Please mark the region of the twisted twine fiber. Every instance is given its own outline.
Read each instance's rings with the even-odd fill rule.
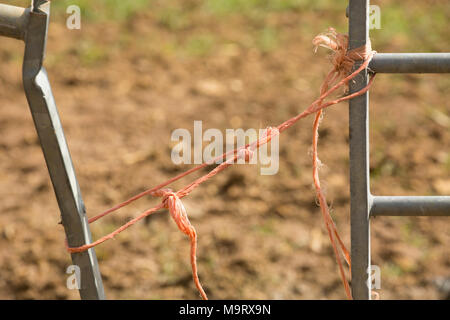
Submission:
[[[320,90],[321,96],[325,93],[330,85],[332,85],[337,80],[350,72],[356,60],[364,60],[369,61],[373,55],[371,48],[370,42],[365,46],[348,51],[348,36],[339,34],[331,27],[327,33],[322,34],[312,39],[316,50],[320,45],[334,51],[331,60],[334,67],[328,74],[323,83]],[[338,243],[344,258],[350,269],[349,273],[351,274],[351,261],[349,252],[343,243],[338,233],[330,213],[325,196],[320,186],[319,171],[320,161],[318,157],[318,132],[320,122],[323,116],[323,110],[319,110],[316,114],[313,126],[313,156],[313,179],[322,214],[338,265],[342,282],[348,299],[352,298],[350,289],[345,277],[344,271],[339,254],[338,246],[336,244],[336,239]]]
[[[373,82],[374,76],[371,77],[367,86],[356,92],[327,102],[323,101],[339,88],[347,86],[349,81],[356,77],[361,71],[367,67],[375,52],[371,50],[370,43],[363,47],[348,51],[348,37],[337,33],[334,29],[330,28],[327,33],[321,34],[313,39],[314,47],[322,46],[332,50],[331,60],[333,67],[325,79],[320,91],[320,97],[301,113],[274,128],[270,127],[266,128],[261,137],[256,141],[239,148],[232,150],[176,176],[121,203],[90,219],[90,224],[146,195],[150,195],[163,198],[160,204],[147,210],[109,234],[91,243],[76,247],[69,247],[66,240],[67,250],[71,253],[83,252],[100,244],[110,239],[139,221],[163,208],[167,208],[179,229],[190,238],[190,257],[194,282],[202,298],[206,301],[207,297],[200,283],[197,270],[196,254],[197,246],[197,234],[195,229],[189,221],[186,210],[181,200],[202,184],[230,166],[238,159],[243,159],[248,163],[252,158],[255,151],[261,146],[271,141],[271,139],[292,126],[301,119],[311,114],[316,113],[313,129],[313,179],[322,214],[334,251],[347,297],[351,300],[351,294],[341,261],[338,248],[340,248],[347,264],[351,267],[350,257],[349,253],[338,234],[336,227],[330,214],[326,199],[320,185],[318,170],[320,161],[317,154],[318,129],[323,109],[343,101],[349,100],[368,91]],[[205,167],[226,159],[207,174],[200,177],[176,192],[163,188],[172,183]],[[354,63],[359,60],[363,62],[355,71],[351,72]]]

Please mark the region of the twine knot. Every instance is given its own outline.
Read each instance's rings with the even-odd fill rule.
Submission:
[[[313,39],[314,51],[316,52],[319,46],[332,50],[331,61],[335,71],[341,76],[345,76],[351,72],[354,64],[356,61],[367,60],[374,52],[371,47],[371,43],[369,39],[365,45],[348,51],[348,45],[349,43],[347,35],[337,33],[335,29],[330,27],[327,32],[320,34]]]
[[[168,209],[171,216],[177,225],[180,231],[182,232],[190,238],[191,252],[191,261],[192,271],[194,282],[201,296],[204,300],[208,300],[206,293],[201,285],[198,277],[196,256],[197,244],[197,234],[195,228],[191,224],[187,215],[187,212],[178,194],[169,188],[155,190],[149,194],[153,196],[162,198],[162,202],[164,207]]]
[[[256,141],[250,144],[246,147],[239,150],[237,154],[238,159],[243,159],[247,162],[251,161],[254,155],[256,149],[272,140],[272,136],[273,137],[279,134],[279,132],[278,128],[274,127],[267,127],[263,132],[260,138]]]
[[[162,197],[162,202],[165,208],[167,208],[172,218],[175,222],[180,230],[185,234],[189,236],[193,236],[195,234],[195,230],[188,219],[187,212],[182,202],[177,193],[173,192],[172,189],[166,188],[168,189],[159,189],[151,193],[152,196],[158,197]]]

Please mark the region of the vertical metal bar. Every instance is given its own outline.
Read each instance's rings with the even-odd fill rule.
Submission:
[[[61,213],[62,223],[65,230],[69,246],[74,247],[83,245],[91,242],[91,235],[79,186],[75,174],[72,162],[48,79],[47,74],[43,66],[43,60],[47,35],[47,29],[49,18],[49,2],[39,2],[40,6],[34,8],[30,15],[25,41],[25,52],[23,68],[23,82],[25,91],[47,165]],[[85,252],[72,254],[72,262],[80,268],[80,295],[82,299],[105,299],[104,290],[95,252],[93,248]]]
[[[352,269],[352,294],[354,299],[370,299],[371,285],[367,280],[370,263],[370,227],[369,214],[370,210],[369,155],[369,134],[368,130],[369,120],[369,95],[366,93],[349,101],[350,168],[351,215],[351,247]],[[369,0],[350,0],[349,5],[349,49],[360,47],[366,44],[369,36],[368,18],[369,8]],[[368,84],[367,70],[363,70],[350,84],[350,92],[356,92]]]

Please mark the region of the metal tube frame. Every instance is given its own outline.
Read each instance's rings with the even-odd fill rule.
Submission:
[[[377,53],[369,64],[369,69],[376,73],[450,73],[450,53]]]
[[[450,196],[375,196],[370,193],[369,154],[369,92],[368,92],[349,101],[350,163],[351,219],[352,294],[353,298],[360,300],[370,300],[371,296],[370,267],[370,217],[375,216],[450,216]],[[350,82],[350,92],[355,92],[364,87],[368,82],[368,72],[391,73],[450,73],[450,53],[377,53],[365,71],[364,69],[354,82]],[[366,44],[369,38],[368,16],[369,12],[369,0],[349,0],[347,15],[349,19],[349,49],[357,48]]]
[[[4,4],[0,4],[0,36],[10,37],[22,40],[24,39],[25,31],[28,24],[30,8],[23,8]]]
[[[27,9],[0,4],[0,35],[25,40],[25,50],[23,64],[23,84],[27,99],[43,152],[55,193],[60,210],[62,224],[66,234],[67,242],[70,247],[76,247],[93,242],[80,190],[71,158],[45,68],[43,67],[50,10],[50,2],[45,0],[33,0],[31,8]],[[92,248],[84,252],[71,254],[73,264],[79,268],[80,273],[76,272],[80,295],[81,299],[105,299],[104,290],[95,252]]]
[[[25,53],[23,69],[23,83],[60,209],[61,215],[69,246],[79,246],[91,242],[91,236],[79,187],[46,72],[42,65],[45,51],[49,14],[49,2],[44,0],[34,0],[31,9],[26,9],[0,4],[0,35],[25,40]],[[349,101],[351,224],[352,289],[354,299],[371,299],[371,284],[369,280],[370,260],[370,216],[450,216],[450,196],[432,197],[407,197],[373,196],[370,192],[369,157],[369,92]],[[370,64],[350,85],[350,92],[356,92],[368,83],[368,71],[390,73],[450,73],[450,53],[386,54],[378,53]],[[82,299],[105,299],[104,292],[94,248],[85,252],[72,254],[73,263],[81,268],[81,284],[80,295]],[[368,14],[369,10],[369,0],[349,0],[348,14],[349,20],[349,50],[365,45],[369,38]]]

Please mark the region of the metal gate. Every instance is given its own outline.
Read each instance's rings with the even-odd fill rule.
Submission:
[[[39,138],[61,214],[61,220],[65,230],[67,242],[70,247],[80,246],[91,242],[91,234],[84,205],[72,162],[46,71],[43,65],[45,51],[50,10],[50,2],[45,0],[33,0],[30,8],[24,8],[0,4],[0,35],[25,41],[25,51],[23,63],[23,85],[33,119]],[[76,272],[80,295],[82,299],[104,299],[104,290],[95,252],[93,248],[85,252],[72,254],[72,263],[80,269]]]
[[[369,92],[364,94],[349,101],[350,163],[351,220],[352,295],[354,299],[370,299],[371,295],[370,270],[371,263],[370,254],[370,218],[376,216],[450,216],[450,196],[375,196],[370,193],[369,152]],[[368,72],[372,71],[376,73],[450,73],[450,53],[400,53],[390,54],[377,53],[369,65],[369,67],[361,72],[362,77],[357,77],[355,82],[350,84],[350,92],[356,92],[368,84]],[[369,38],[369,0],[350,0],[348,9],[349,27],[349,49],[360,47],[366,44]]]
[[[50,4],[45,0],[34,0],[31,7],[27,9],[0,4],[0,36],[5,36],[25,41],[25,52],[23,70],[24,87],[44,154],[58,202],[69,246],[76,247],[92,242],[83,202],[49,82],[43,64],[49,16]],[[354,299],[370,299],[371,285],[367,282],[370,263],[370,216],[450,216],[450,197],[398,197],[374,196],[370,194],[368,122],[369,93],[365,94],[350,100],[350,166],[352,286]],[[377,53],[368,68],[378,73],[450,73],[450,53],[418,54],[387,54]],[[81,267],[81,285],[80,294],[82,299],[104,299],[104,293],[94,248],[85,252],[72,254],[73,263]],[[369,0],[351,0],[348,8],[349,26],[349,50],[365,45],[369,37],[368,17],[369,11]],[[350,89],[353,93],[364,87],[368,80],[366,68],[355,82],[350,84]]]

